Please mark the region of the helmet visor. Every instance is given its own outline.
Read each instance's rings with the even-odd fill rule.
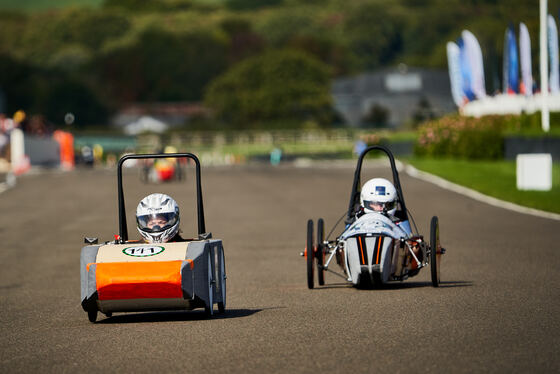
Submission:
[[[147,232],[155,233],[163,231],[171,227],[176,224],[178,220],[178,215],[173,212],[171,213],[164,213],[150,214],[137,217],[137,223],[139,228]]]
[[[364,201],[364,207],[372,211],[381,212],[387,212],[395,208],[395,201],[386,202],[368,201]]]

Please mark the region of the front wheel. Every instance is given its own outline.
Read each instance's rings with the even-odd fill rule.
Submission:
[[[309,290],[314,288],[314,270],[313,266],[314,254],[314,249],[313,226],[313,222],[310,218],[307,223],[307,238],[306,251],[307,273],[307,282]]]
[[[91,323],[95,323],[97,319],[98,312],[97,309],[89,309],[87,313],[88,313],[88,318]]]
[[[440,283],[440,272],[441,252],[441,248],[439,236],[439,226],[438,217],[434,216],[431,220],[430,229],[430,260],[432,285],[437,288]]]
[[[318,225],[317,230],[317,247],[316,256],[317,260],[318,278],[318,285],[324,285],[324,269],[323,269],[325,253],[324,248],[324,222],[322,218],[319,218],[317,225]]]

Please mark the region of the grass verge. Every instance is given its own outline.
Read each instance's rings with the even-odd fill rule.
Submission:
[[[477,161],[450,159],[413,158],[404,160],[418,169],[441,177],[452,182],[462,185],[493,197],[529,207],[560,214],[560,163],[554,163],[552,173],[552,191],[519,191],[516,187],[516,165],[514,161]]]

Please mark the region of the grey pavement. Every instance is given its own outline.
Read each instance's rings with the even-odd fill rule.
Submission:
[[[117,232],[116,173],[102,170],[79,170],[67,173],[43,173],[19,178],[16,187],[0,193],[0,330],[0,373],[37,372],[188,372],[247,373],[322,372],[334,373],[409,372],[558,372],[560,368],[559,349],[560,271],[560,229],[558,222],[492,207],[401,173],[401,179],[408,208],[412,211],[420,232],[427,236],[431,215],[439,216],[442,245],[448,249],[442,264],[442,284],[440,288],[431,287],[428,269],[407,281],[376,290],[356,290],[334,275],[326,274],[326,286],[313,290],[307,290],[304,258],[299,256],[305,245],[306,219],[323,217],[328,228],[346,211],[353,171],[350,167],[273,167],[257,166],[202,168],[207,229],[224,241],[228,279],[228,312],[206,320],[201,311],[116,314],[91,325],[80,305],[79,257],[84,235],[110,241]],[[140,197],[151,192],[169,192],[181,205],[184,236],[196,233],[193,175],[185,182],[159,185],[141,183],[137,173],[131,170],[125,176],[130,238],[136,238],[132,213]],[[366,176],[389,175],[376,167],[364,170]]]

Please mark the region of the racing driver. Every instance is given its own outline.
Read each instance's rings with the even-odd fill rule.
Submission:
[[[166,194],[158,193],[153,193],[142,199],[138,205],[136,211],[137,229],[147,243],[160,243],[181,241],[185,241],[179,234],[179,226],[180,222],[179,211],[179,207],[175,200]]]

